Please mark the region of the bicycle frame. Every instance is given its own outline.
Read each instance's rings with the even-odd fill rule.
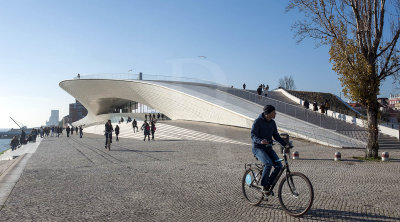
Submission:
[[[285,175],[288,182],[289,187],[292,192],[293,195],[297,195],[296,188],[291,186],[294,186],[293,179],[290,177],[289,176],[291,172],[289,168],[287,153],[288,150],[289,152],[289,148],[284,147],[280,144],[278,143],[281,147],[283,158],[278,160],[284,162],[284,164],[282,168],[279,172],[275,179],[271,185],[270,190],[271,191],[273,190],[275,186],[278,182],[284,171],[286,171]],[[253,165],[259,169],[261,174],[262,174],[264,165],[262,164],[252,163],[254,164],[245,164],[245,169],[251,168],[252,166]],[[290,184],[289,182],[290,180]]]

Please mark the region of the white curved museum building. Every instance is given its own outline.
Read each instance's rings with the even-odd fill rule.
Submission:
[[[82,77],[69,80],[65,80],[59,83],[60,87],[79,101],[88,111],[88,116],[72,125],[89,125],[103,123],[108,119],[115,117],[128,116],[132,118],[143,119],[144,113],[137,107],[142,104],[165,115],[172,120],[181,120],[196,121],[220,124],[238,127],[251,128],[253,122],[262,111],[263,106],[228,92],[233,89],[240,93],[241,89],[234,89],[206,82],[192,82],[157,80],[140,80],[129,78],[120,79],[114,78],[94,77],[86,78]],[[282,113],[278,113],[275,120],[280,130],[289,133],[294,136],[302,138],[322,144],[337,147],[363,146],[364,142],[347,137],[332,130],[325,129]]]

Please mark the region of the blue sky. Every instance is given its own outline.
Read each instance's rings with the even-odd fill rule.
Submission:
[[[26,0],[8,1],[0,0],[0,76],[2,81],[0,87],[0,128],[16,127],[9,116],[30,127],[42,125],[49,118],[51,109],[60,109],[60,117],[68,115],[68,104],[74,102],[74,98],[57,86],[60,81],[73,78],[77,74],[126,73],[132,68],[134,73],[142,72],[146,74],[186,77],[215,81],[229,86],[240,87],[245,82],[249,88],[255,88],[261,83],[268,84],[272,88],[277,88],[279,78],[292,75],[298,90],[329,92],[339,95],[341,87],[336,73],[332,71],[327,47],[316,48],[313,40],[307,40],[297,45],[290,27],[298,16],[295,12],[285,13],[286,1],[192,0],[148,0],[144,1],[102,0],[56,0]],[[382,96],[388,96],[390,92],[400,93],[393,88],[390,77],[381,88]],[[206,60],[197,56],[207,56]]]

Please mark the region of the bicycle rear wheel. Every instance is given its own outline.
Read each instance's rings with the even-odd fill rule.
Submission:
[[[278,193],[279,200],[281,205],[285,211],[289,214],[293,216],[301,216],[305,214],[311,208],[313,201],[314,197],[314,193],[312,185],[308,178],[304,174],[297,172],[293,172],[283,178],[279,186]]]
[[[242,191],[244,196],[248,202],[252,205],[257,205],[261,203],[263,199],[263,193],[262,193],[260,188],[261,178],[261,173],[259,169],[255,169],[251,168],[246,170],[244,175],[242,179]]]

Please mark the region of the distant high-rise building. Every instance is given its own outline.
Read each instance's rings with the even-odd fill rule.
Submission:
[[[68,114],[66,117],[65,115],[62,119],[62,126],[64,127],[69,126],[67,125],[71,122]]]
[[[76,102],[71,104],[69,104],[69,117],[71,122],[70,123],[77,121],[83,118],[87,115],[88,111],[87,110],[80,102],[76,100]]]
[[[46,126],[51,126],[60,124],[59,123],[59,110],[51,110],[51,115],[48,122],[47,120],[46,122]]]

